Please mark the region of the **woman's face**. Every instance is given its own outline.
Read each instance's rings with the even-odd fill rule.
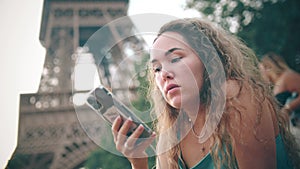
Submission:
[[[268,82],[270,82],[271,76],[271,68],[270,67],[265,65],[262,63],[259,64],[259,69],[264,80]]]
[[[150,55],[150,60],[152,67],[155,79],[156,84],[163,96],[167,103],[175,108],[179,109],[194,103],[199,100],[199,92],[202,86],[203,82],[203,77],[204,67],[199,57],[189,45],[185,42],[183,37],[179,34],[174,32],[165,32],[156,39],[151,50]]]

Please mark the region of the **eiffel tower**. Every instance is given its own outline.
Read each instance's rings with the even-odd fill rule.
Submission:
[[[139,38],[133,37],[126,39],[126,43],[119,43],[112,48],[109,53],[109,57],[105,57],[100,63],[96,56],[89,58],[83,47],[90,37],[95,32],[104,25],[116,19],[127,15],[128,0],[44,0],[40,34],[39,40],[46,49],[46,55],[38,92],[31,94],[20,94],[19,126],[17,146],[6,168],[11,169],[15,168],[22,169],[76,169],[82,167],[91,152],[99,147],[86,133],[83,129],[79,121],[74,108],[72,87],[74,78],[74,72],[77,58],[86,56],[85,61],[97,63],[98,65],[97,69],[100,81],[108,86],[114,85],[121,89],[126,87],[123,83],[111,81],[111,77],[110,66],[119,64],[127,54],[123,52],[125,47],[134,49],[132,50],[142,50],[144,41]],[[117,25],[108,27],[108,33],[117,40],[125,33],[134,29],[133,23],[129,22],[120,26]],[[96,117],[94,113],[87,113],[81,123],[87,124],[89,132],[98,136],[99,134],[99,129],[93,125]]]

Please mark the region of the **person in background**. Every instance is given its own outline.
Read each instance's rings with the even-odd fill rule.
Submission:
[[[288,127],[271,91],[265,83],[259,72],[257,59],[253,51],[235,37],[209,22],[196,18],[187,18],[175,20],[165,24],[158,33],[150,52],[149,78],[151,99],[154,103],[154,112],[156,116],[156,134],[152,135],[150,139],[143,142],[136,142],[144,128],[140,125],[130,136],[126,135],[133,122],[129,119],[122,121],[121,117],[117,118],[112,126],[112,131],[117,150],[127,157],[131,164],[133,169],[147,169],[148,158],[144,156],[145,150],[150,144],[154,137],[157,138],[157,152],[156,169],[179,169],[187,168],[198,169],[202,168],[215,169],[227,168],[234,169],[293,169],[300,168],[299,148],[293,135],[288,131]],[[224,97],[225,102],[221,102]],[[140,159],[137,155],[141,155]]]
[[[296,126],[298,121],[300,120],[300,96],[299,98],[300,90],[300,74],[289,68],[289,67],[286,63],[283,58],[273,52],[269,52],[262,57],[260,65],[260,69],[264,78],[271,83],[273,89],[273,93],[276,98],[280,104],[282,108],[283,112],[287,113],[290,117],[293,126]]]

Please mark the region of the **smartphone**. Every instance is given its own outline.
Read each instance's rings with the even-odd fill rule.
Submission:
[[[141,119],[126,106],[120,101],[115,97],[113,93],[103,86],[99,86],[91,91],[88,95],[87,100],[87,105],[88,105],[98,113],[104,120],[108,122],[110,126],[111,126],[115,119],[119,116],[121,117],[123,122],[130,117],[131,117],[133,123],[129,130],[129,131],[126,136],[130,136],[137,128],[140,124],[143,125],[144,129],[142,135],[141,133],[140,138],[146,138],[150,137],[153,131],[152,131],[150,127],[145,124]]]

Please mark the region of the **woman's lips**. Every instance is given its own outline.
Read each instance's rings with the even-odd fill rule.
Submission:
[[[165,91],[166,91],[166,94],[175,92],[178,88],[179,89],[180,86],[176,84],[168,84]]]

